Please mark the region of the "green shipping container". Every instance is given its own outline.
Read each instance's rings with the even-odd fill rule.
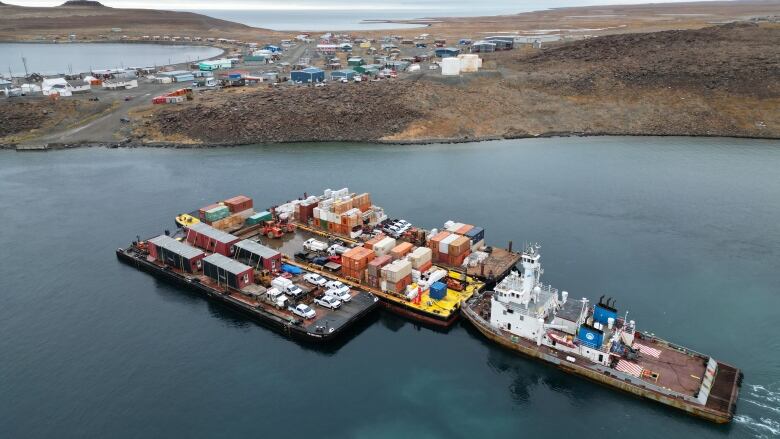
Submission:
[[[205,212],[205,219],[210,222],[216,221],[225,218],[230,215],[229,207],[225,206],[220,206],[209,210]]]
[[[266,211],[260,212],[254,214],[247,219],[246,222],[247,225],[254,225],[262,223],[268,221],[272,221],[272,216],[270,212]]]
[[[328,230],[328,221],[324,220],[320,220],[320,225],[323,230]]]

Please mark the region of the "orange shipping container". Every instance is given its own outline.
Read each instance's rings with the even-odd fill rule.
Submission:
[[[466,224],[456,230],[455,233],[459,234],[460,235],[464,235],[474,227],[475,226],[471,225]]]
[[[395,259],[400,259],[413,250],[413,244],[406,242],[404,242],[394,247],[391,251],[391,256]]]
[[[450,255],[461,256],[465,252],[469,251],[471,242],[468,237],[460,236],[450,243],[449,246],[448,252]]]

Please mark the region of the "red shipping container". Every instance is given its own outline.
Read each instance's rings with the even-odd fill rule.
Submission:
[[[368,274],[374,276],[379,277],[380,271],[382,267],[388,264],[394,259],[389,255],[384,255],[374,259],[368,263]]]
[[[253,203],[252,199],[243,195],[239,195],[228,199],[223,202],[230,210],[233,213],[244,211],[253,207]]]
[[[428,271],[432,266],[432,261],[428,261],[420,266],[418,270],[419,271],[422,273]]]
[[[460,235],[464,235],[474,227],[475,226],[471,225],[466,224],[456,230],[455,233],[459,234]]]
[[[364,247],[368,249],[373,250],[373,246],[386,237],[386,235],[380,233],[380,234],[369,240],[364,244]]]

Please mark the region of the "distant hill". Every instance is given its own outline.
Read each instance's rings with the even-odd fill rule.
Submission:
[[[65,7],[75,6],[84,7],[106,7],[98,1],[90,0],[69,0],[64,3],[60,6]]]
[[[59,6],[51,7],[29,7],[6,4],[0,17],[0,40],[30,40],[75,34],[80,38],[99,39],[101,35],[110,34],[112,29],[120,28],[122,35],[133,37],[158,35],[216,37],[220,37],[244,40],[251,39],[258,40],[278,33],[266,29],[256,28],[242,24],[189,12],[143,9],[127,9],[103,6],[99,1],[88,0],[69,0]]]

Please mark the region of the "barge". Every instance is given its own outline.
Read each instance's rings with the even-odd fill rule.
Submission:
[[[207,253],[185,244],[182,235],[177,239],[163,235],[144,241],[138,241],[127,247],[116,249],[116,255],[120,261],[165,280],[190,289],[209,299],[223,304],[248,316],[263,325],[293,339],[306,342],[326,342],[337,338],[379,306],[378,299],[366,290],[353,289],[349,291],[350,298],[335,310],[310,305],[319,289],[301,281],[303,273],[285,279],[301,291],[301,297],[293,298],[273,288],[268,288],[252,281],[270,273],[252,268],[218,253]],[[294,310],[297,305],[305,305],[314,315],[309,317],[295,314]]]
[[[732,420],[743,376],[738,368],[705,355],[637,330],[635,321],[619,316],[612,300],[601,298],[592,307],[587,299],[572,300],[565,291],[561,292],[540,282],[541,268],[538,247],[529,247],[522,255],[522,275],[514,271],[496,285],[494,291],[485,291],[474,296],[463,308],[464,317],[487,338],[505,348],[556,367],[564,371],[643,398],[653,400],[715,423],[726,423]]]

